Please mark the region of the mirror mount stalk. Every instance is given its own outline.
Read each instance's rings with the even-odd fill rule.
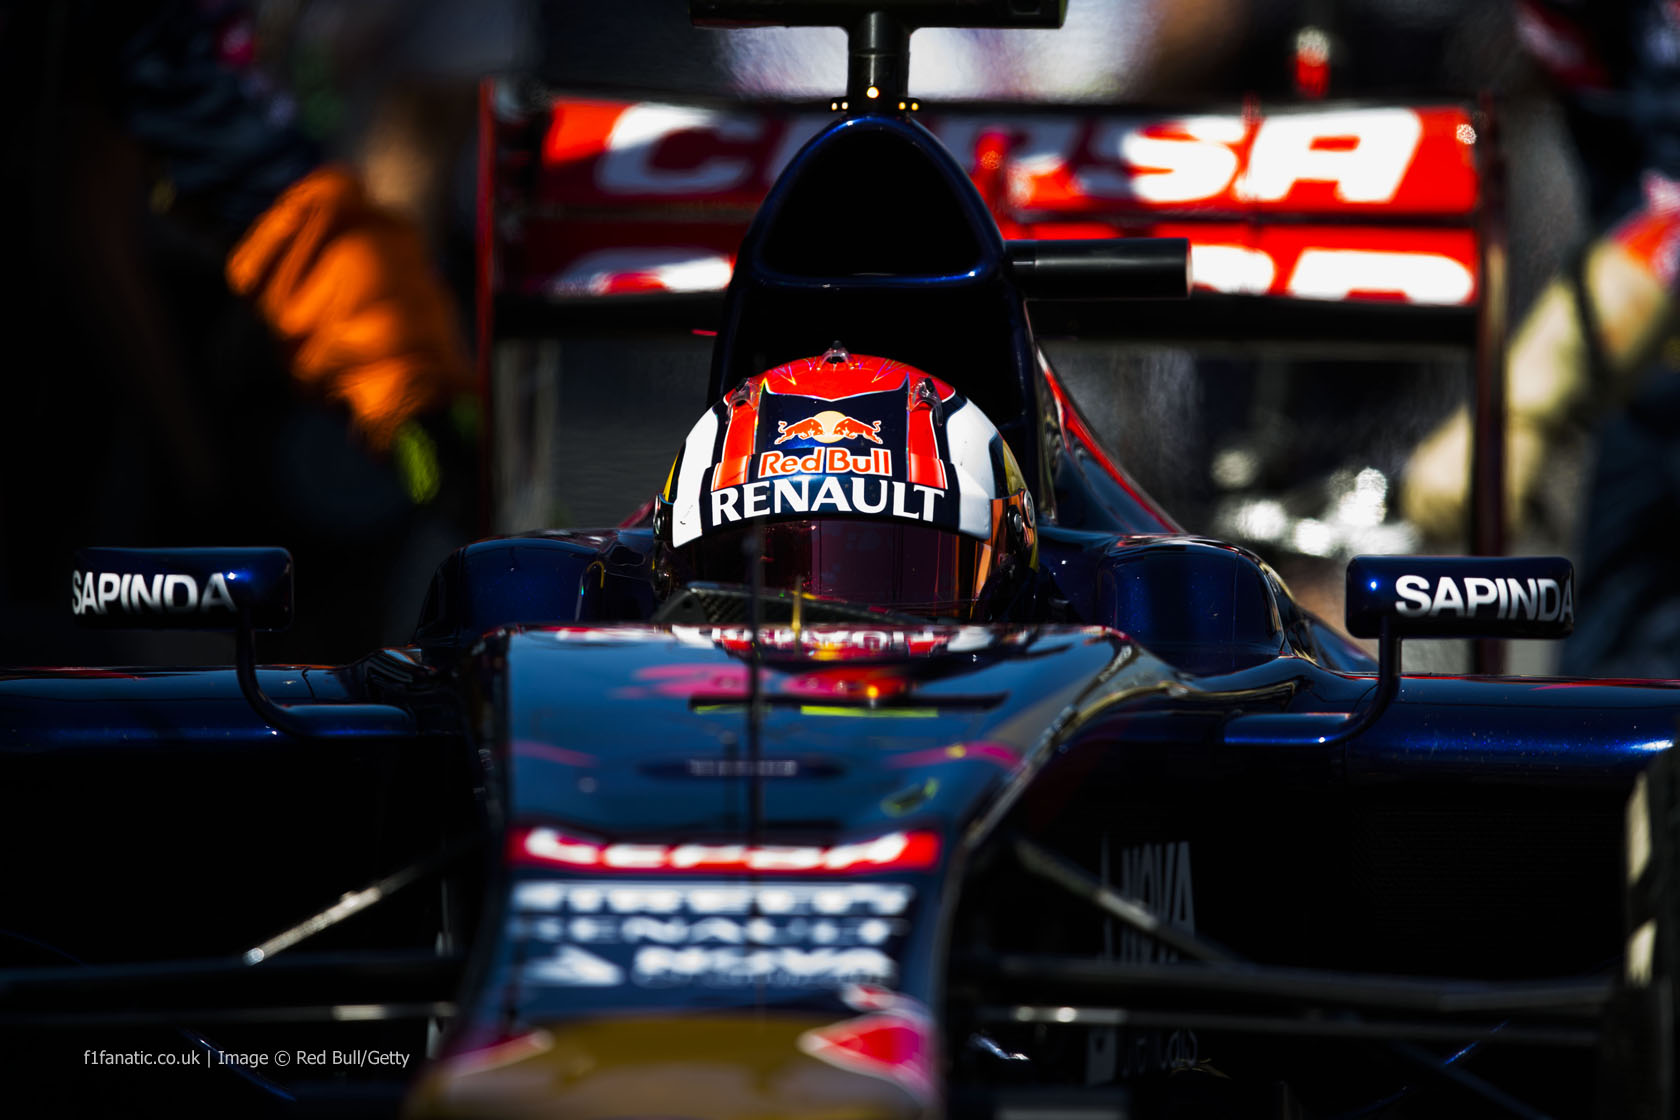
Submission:
[[[284,549],[261,547],[161,549],[91,548],[77,550],[72,578],[72,612],[78,624],[103,629],[233,631],[236,641],[236,677],[242,695],[265,725],[296,738],[384,738],[415,735],[415,716],[404,708],[386,704],[327,702],[279,704],[262,691],[257,674],[253,634],[258,630],[282,630],[291,624],[293,613],[292,557]]]
[[[257,677],[254,644],[254,630],[248,609],[242,609],[236,629],[236,675],[241,692],[259,719],[274,729],[299,739],[342,738],[372,738],[414,735],[416,731],[414,716],[408,710],[393,705],[354,703],[312,703],[289,705],[279,704],[262,691]]]
[[[259,718],[272,727],[296,737],[308,737],[311,733],[302,722],[293,720],[288,709],[280,705],[262,691],[257,678],[254,645],[254,630],[249,609],[241,608],[235,630],[236,646],[235,664],[236,676],[241,692]]]
[[[1376,686],[1370,702],[1363,710],[1349,717],[1341,728],[1325,739],[1326,744],[1335,744],[1348,741],[1362,734],[1380,718],[1398,694],[1400,679],[1400,636],[1392,619],[1384,618],[1380,624]]]
[[[1345,594],[1347,631],[1354,636],[1378,641],[1377,681],[1366,705],[1343,716],[1329,711],[1240,714],[1224,724],[1224,741],[1262,746],[1317,747],[1343,745],[1367,733],[1398,698],[1401,673],[1401,643],[1404,638],[1558,639],[1570,634],[1575,618],[1572,564],[1565,557],[1358,556],[1349,561]]]

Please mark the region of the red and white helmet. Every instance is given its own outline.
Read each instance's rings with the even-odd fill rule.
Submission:
[[[846,352],[838,343],[823,355],[796,360],[747,379],[701,417],[687,437],[656,506],[655,527],[674,580],[750,583],[745,542],[753,527],[762,525],[764,586],[920,615],[988,619],[1003,610],[1037,567],[1037,543],[1032,501],[1012,452],[988,417],[947,383],[903,362]]]

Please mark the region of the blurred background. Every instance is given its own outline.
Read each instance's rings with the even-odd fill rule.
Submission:
[[[0,55],[12,118],[5,144],[7,387],[0,485],[0,662],[224,660],[220,637],[79,635],[65,610],[69,550],[77,545],[286,544],[298,559],[298,625],[258,647],[264,659],[343,660],[407,636],[432,567],[453,547],[485,532],[616,524],[656,490],[704,400],[710,338],[684,330],[570,329],[508,340],[491,356],[493,415],[477,411],[475,308],[480,82],[494,77],[503,100],[529,105],[558,91],[602,98],[789,101],[820,108],[845,85],[844,37],[827,30],[704,31],[689,27],[685,0],[410,0],[159,0],[119,5],[0,2]],[[1662,3],[1584,6],[1485,0],[1072,0],[1063,32],[918,31],[913,40],[910,90],[934,111],[942,99],[1240,111],[1245,103],[1455,101],[1492,108],[1502,160],[1508,321],[1515,332],[1557,278],[1630,212],[1666,214],[1646,182],[1673,112],[1665,68],[1680,57]],[[1116,458],[1190,531],[1246,542],[1272,563],[1310,607],[1339,625],[1344,562],[1358,552],[1464,551],[1463,511],[1407,513],[1408,462],[1468,399],[1473,355],[1100,343],[1067,338],[1045,348]],[[1509,551],[1581,554],[1601,432],[1624,416],[1611,403],[1650,388],[1668,366],[1666,284],[1658,260],[1659,298],[1637,348],[1587,346],[1543,422],[1544,452],[1527,460],[1510,511]],[[1589,616],[1597,563],[1630,616],[1655,615],[1672,504],[1667,482],[1614,516],[1629,541],[1582,573],[1579,610]],[[1680,621],[1642,635],[1644,661],[1618,663],[1621,640],[1597,635],[1571,671],[1678,675]],[[1408,643],[1407,668],[1458,671],[1467,663],[1464,643]],[[1666,478],[1670,430],[1647,425],[1648,464],[1618,470]],[[1560,651],[1546,645],[1513,651],[1514,669],[1550,671]],[[1583,317],[1611,333],[1618,303],[1613,289]],[[1666,417],[1660,398],[1633,415]]]

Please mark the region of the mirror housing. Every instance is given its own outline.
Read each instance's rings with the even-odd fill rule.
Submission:
[[[271,631],[287,629],[293,618],[293,572],[291,555],[285,549],[266,547],[151,549],[129,548],[87,548],[76,551],[72,579],[72,612],[79,624],[96,628],[216,630],[238,630],[242,611],[247,613],[252,630]]]
[[[1484,558],[1480,557],[1359,556],[1348,563],[1346,582],[1346,625],[1356,637],[1381,638],[1385,621],[1396,638],[1564,638],[1572,631],[1574,619],[1573,567],[1566,557]]]

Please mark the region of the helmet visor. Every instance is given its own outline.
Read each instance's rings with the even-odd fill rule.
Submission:
[[[764,523],[760,557],[764,586],[934,617],[969,617],[978,591],[990,566],[990,546],[985,542],[934,527],[903,522],[828,518]],[[752,576],[747,551],[753,530],[749,525],[711,534],[689,548],[690,579],[750,584]]]

